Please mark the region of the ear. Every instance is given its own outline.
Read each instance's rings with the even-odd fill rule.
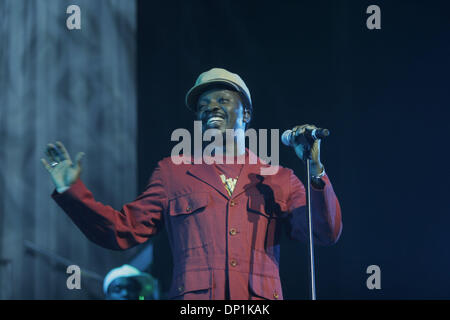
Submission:
[[[249,108],[248,107],[244,107],[243,115],[243,119],[244,123],[248,124],[250,122],[251,118],[251,112]]]

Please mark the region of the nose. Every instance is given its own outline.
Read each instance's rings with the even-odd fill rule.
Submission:
[[[207,110],[209,111],[213,111],[221,109],[220,108],[219,104],[216,102],[212,102],[207,106]]]
[[[207,115],[212,114],[218,112],[224,113],[223,112],[223,111],[219,104],[216,102],[211,102],[204,108],[203,109],[201,112],[204,116],[209,116]]]

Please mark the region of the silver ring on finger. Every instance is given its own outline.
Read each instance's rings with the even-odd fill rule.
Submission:
[[[59,164],[58,162],[52,162],[50,165],[52,168]]]

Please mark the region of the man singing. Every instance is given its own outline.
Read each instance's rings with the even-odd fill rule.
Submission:
[[[225,145],[225,154],[237,161],[208,164],[204,162],[186,161],[181,164],[175,164],[170,157],[161,160],[154,171],[144,192],[135,200],[125,205],[118,211],[97,201],[80,179],[82,153],[78,153],[73,164],[62,142],[47,145],[46,153],[48,160],[40,159],[49,172],[56,187],[52,197],[89,239],[105,248],[123,250],[145,242],[165,226],[167,230],[173,256],[174,267],[169,299],[283,299],[279,274],[279,256],[280,236],[283,225],[293,239],[307,240],[306,196],[304,186],[290,169],[280,167],[275,174],[263,175],[261,168],[269,166],[262,161],[250,164],[251,151],[234,144],[231,150]],[[199,75],[194,87],[186,94],[186,104],[195,114],[195,119],[202,122],[202,130],[215,129],[224,134],[227,129],[245,130],[251,118],[253,108],[250,93],[244,82],[238,75],[219,68],[214,68]],[[329,245],[338,241],[342,228],[340,206],[320,159],[320,140],[297,139],[294,143],[294,149],[297,156],[302,160],[307,149],[311,151],[311,192],[314,236],[316,244]],[[317,127],[310,125],[295,126],[294,135],[300,136],[306,131]]]

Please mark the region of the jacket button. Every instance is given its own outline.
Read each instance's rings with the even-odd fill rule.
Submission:
[[[233,200],[230,201],[230,206],[232,207],[236,205],[236,202]]]
[[[191,207],[188,206],[186,209],[186,212],[190,212],[191,211]]]
[[[181,292],[185,289],[184,288],[183,286],[179,286],[178,289],[179,292]]]
[[[274,299],[278,299],[279,297],[278,293],[276,292],[274,292],[273,295]]]
[[[237,265],[237,261],[233,259],[230,261],[231,266],[235,267]]]
[[[236,235],[237,231],[235,228],[231,228],[229,233],[231,233],[229,234],[233,236]]]

